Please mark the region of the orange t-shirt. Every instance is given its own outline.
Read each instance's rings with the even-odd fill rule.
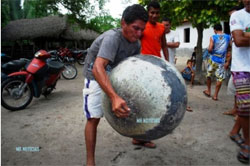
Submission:
[[[161,57],[160,50],[161,52],[161,39],[162,35],[164,35],[165,28],[163,24],[159,23],[157,23],[154,25],[148,22],[147,22],[145,30],[144,29],[143,35],[141,39],[141,48],[142,46],[141,53],[143,54],[147,54],[154,55],[160,57]]]

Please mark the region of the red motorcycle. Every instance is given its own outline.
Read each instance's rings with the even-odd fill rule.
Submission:
[[[86,56],[87,56],[87,50],[74,50],[66,48],[61,47],[58,51],[58,54],[62,57],[73,58],[73,61],[78,63],[80,65],[84,65]]]
[[[32,102],[33,96],[37,98],[42,94],[46,97],[48,95],[55,89],[56,84],[64,68],[64,64],[58,61],[52,60],[50,54],[44,50],[41,50],[36,53],[34,58],[31,61],[25,68],[25,70],[16,72],[9,74],[6,80],[2,83],[1,88],[1,105],[5,108],[13,111],[18,110],[24,109]]]
[[[71,52],[73,57],[75,60],[80,65],[84,65],[85,63],[85,59],[87,55],[87,50],[72,50]]]

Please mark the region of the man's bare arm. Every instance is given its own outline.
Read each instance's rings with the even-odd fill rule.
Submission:
[[[232,47],[232,41],[230,40],[227,50],[226,61],[226,62],[224,66],[225,69],[229,69],[228,68],[231,62],[232,52],[231,53]]]
[[[214,45],[212,37],[210,37],[210,41],[208,49],[209,52],[211,53],[213,49]]]
[[[244,37],[244,32],[241,30],[235,30],[232,32],[233,40],[233,41],[237,47],[249,47],[250,45],[250,38],[245,36]]]
[[[100,57],[97,57],[93,68],[93,74],[96,80],[105,93],[107,94],[111,101],[112,105],[112,109],[118,118],[119,117],[127,117],[129,114],[130,110],[127,105],[125,101],[119,96],[117,94],[114,90],[109,79],[105,69],[107,65],[109,62],[108,60]]]
[[[163,34],[161,38],[161,44],[164,56],[167,61],[169,61],[169,55],[167,47],[167,42],[166,44],[167,40],[166,42],[165,34]]]
[[[167,42],[167,47],[170,48],[178,48],[180,44],[180,42]]]

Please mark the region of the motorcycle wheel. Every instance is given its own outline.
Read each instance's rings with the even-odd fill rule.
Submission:
[[[23,77],[10,77],[2,83],[1,88],[1,105],[5,108],[9,110],[14,111],[20,110],[25,108],[29,105],[33,98],[33,91],[31,85],[27,85],[24,89],[22,94],[19,94],[20,90],[21,92],[21,88],[25,83],[25,78]]]
[[[64,64],[65,68],[62,73],[62,75],[65,79],[70,80],[76,78],[78,71],[77,73],[77,68],[72,64],[65,64],[65,66]]]
[[[85,56],[82,56],[78,59],[77,60],[78,64],[80,65],[84,65],[85,63]]]

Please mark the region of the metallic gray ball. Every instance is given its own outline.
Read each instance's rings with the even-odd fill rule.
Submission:
[[[112,106],[110,101],[106,94],[103,95],[102,105],[105,117],[111,126],[119,133],[124,136],[144,140],[152,140],[160,138],[172,132],[180,123],[185,113],[187,104],[187,95],[185,83],[181,75],[173,65],[157,57],[148,55],[138,55],[126,59],[116,66],[111,72],[109,76],[112,85],[117,94],[124,99],[131,110],[129,117],[125,118],[120,118],[116,117],[112,110]]]

